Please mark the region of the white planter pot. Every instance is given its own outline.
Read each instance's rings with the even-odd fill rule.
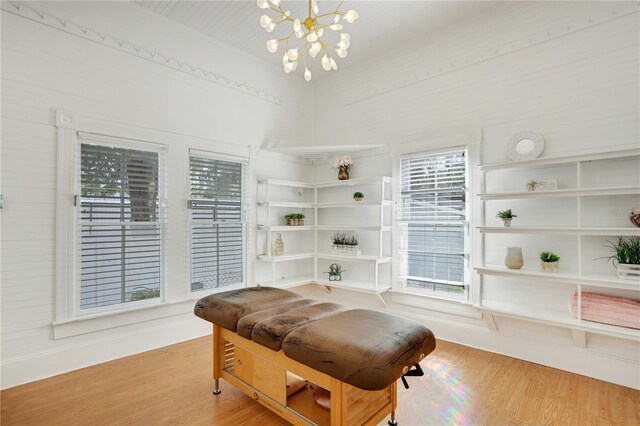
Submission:
[[[542,262],[541,260],[541,271],[543,272],[554,273],[558,273],[559,271],[558,261],[554,262]]]
[[[342,245],[333,245],[332,248],[332,254],[340,255],[344,255],[359,256],[361,253],[358,246]]]
[[[617,269],[618,278],[622,279],[635,280],[640,279],[640,264],[618,264]]]

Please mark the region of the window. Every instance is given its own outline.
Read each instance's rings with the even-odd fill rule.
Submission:
[[[232,161],[191,153],[190,158],[190,224],[191,246],[191,290],[212,289],[243,284],[245,280],[245,220],[243,212],[243,193],[245,185],[246,164],[244,162]]]
[[[466,187],[466,150],[454,151],[414,156],[403,158],[401,164],[401,223],[403,247],[403,262],[401,276],[406,288],[437,293],[449,298],[467,298],[467,263],[466,248],[467,244],[466,207],[467,192]]]
[[[163,277],[163,225],[164,209],[162,203],[164,187],[162,179],[164,156],[159,150],[152,151],[136,146],[118,144],[80,137],[80,189],[78,223],[79,286],[80,310],[86,310],[150,299],[160,299]]]

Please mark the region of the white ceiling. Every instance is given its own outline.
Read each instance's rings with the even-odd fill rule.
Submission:
[[[442,27],[485,10],[493,6],[495,2],[471,1],[350,1],[343,2],[341,10],[356,9],[361,18],[352,24],[345,23],[345,31],[351,35],[351,44],[348,57],[343,59],[336,58],[339,69],[364,61],[371,55],[391,49],[405,41],[417,37],[425,37]],[[266,40],[288,35],[291,27],[277,28],[271,33],[266,33],[259,24],[259,17],[265,12],[256,6],[256,1],[149,1],[133,0],[141,6],[263,60],[281,68],[282,46],[276,54],[268,53],[265,46]],[[308,2],[304,0],[282,0],[282,5],[285,10],[291,10],[293,17],[306,17]],[[317,0],[321,13],[333,11],[339,2],[331,0]],[[312,69],[314,80],[332,74],[320,70],[318,56]]]

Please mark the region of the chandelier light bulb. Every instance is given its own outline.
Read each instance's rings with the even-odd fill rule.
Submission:
[[[324,55],[321,60],[321,62],[322,66],[325,71],[329,71],[330,70],[332,66],[327,55]]]
[[[288,74],[289,73],[293,70],[294,65],[295,64],[291,62],[287,62],[284,66],[284,72]]]
[[[262,15],[260,18],[260,25],[264,28],[266,29],[272,22],[272,18],[267,15]]]
[[[345,14],[345,18],[348,23],[352,23],[356,21],[359,17],[359,16],[358,12],[352,9]]]
[[[296,48],[292,48],[294,49],[289,49],[287,52],[287,56],[290,61],[296,61],[298,58],[298,49]]]
[[[298,63],[304,62],[304,79],[309,82],[312,78],[312,74],[307,65],[305,55],[315,59],[322,51],[321,64],[322,68],[327,71],[338,69],[335,58],[346,58],[348,54],[347,50],[350,46],[350,35],[342,32],[347,23],[352,23],[359,18],[358,12],[352,9],[345,12],[340,9],[344,1],[339,2],[335,9],[326,13],[319,13],[318,0],[308,0],[308,16],[291,16],[291,11],[284,8],[281,4],[282,0],[256,0],[257,7],[264,10],[268,13],[261,16],[259,21],[262,28],[269,33],[281,26],[283,34],[266,41],[267,52],[273,53],[277,52],[281,43],[285,44],[284,53],[282,57],[282,63],[285,73],[290,73],[296,70]],[[325,32],[334,39],[339,38],[337,43],[324,39]]]
[[[278,40],[274,39],[272,39],[268,41],[267,40],[266,45],[267,49],[270,53],[274,53],[277,51],[279,43]]]

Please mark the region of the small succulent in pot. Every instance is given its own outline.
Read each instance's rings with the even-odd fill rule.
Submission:
[[[301,226],[305,225],[304,224],[305,215],[303,214],[296,214],[295,217],[296,215],[295,219],[296,225]]]
[[[284,216],[284,217],[287,222],[288,227],[289,226],[291,226],[295,225],[295,214],[288,214]]]
[[[361,192],[355,192],[353,195],[353,197],[356,202],[360,201],[364,198],[364,194]]]
[[[545,251],[540,253],[541,265],[541,272],[551,272],[555,273],[559,272],[558,263],[560,257],[554,253]]]
[[[341,281],[342,277],[342,273],[346,271],[342,269],[342,266],[334,263],[329,266],[329,271],[323,272],[329,275],[329,281]]]
[[[625,239],[625,238],[619,236],[617,242],[613,243],[608,241],[609,245],[605,246],[612,250],[615,254],[606,258],[612,261],[616,267],[619,279],[634,279],[636,280],[640,278],[640,237],[632,236]]]
[[[500,218],[503,222],[505,227],[510,227],[511,222],[513,218],[517,217],[517,215],[513,214],[511,209],[510,209],[503,211],[499,211],[496,216],[496,217]]]

